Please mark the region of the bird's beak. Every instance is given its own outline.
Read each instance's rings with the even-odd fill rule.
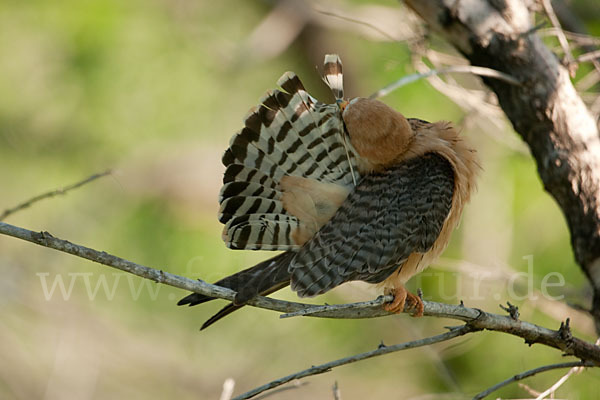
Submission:
[[[349,103],[349,101],[348,100],[338,99],[336,102],[342,112],[343,112],[345,108],[346,108]]]

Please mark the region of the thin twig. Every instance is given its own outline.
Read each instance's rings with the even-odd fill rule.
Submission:
[[[465,119],[473,118],[474,122],[481,128],[480,131],[506,146],[515,152],[528,155],[530,154],[523,143],[517,139],[506,135],[506,118],[493,95],[488,90],[468,89],[454,82],[450,79],[443,80],[439,75],[434,75],[427,78],[432,87],[447,97],[466,112]],[[452,62],[447,55],[437,52],[428,49],[425,56],[436,68],[438,63],[442,61],[447,64]],[[413,56],[413,65],[418,73],[427,73],[432,69],[420,58]]]
[[[572,12],[570,7],[563,1],[554,0],[552,3],[554,10],[557,15],[558,19],[561,23],[561,30],[567,38],[580,45],[585,52],[593,51],[596,47],[592,44],[580,42],[578,37],[572,37],[575,35],[579,35],[585,37],[590,37],[588,30],[583,21]],[[600,73],[600,61],[593,59],[591,63],[597,73]],[[575,33],[568,32],[570,31]]]
[[[538,32],[539,35],[543,37],[546,36],[558,36],[560,31],[564,34],[566,38],[574,42],[580,46],[589,46],[600,45],[600,38],[590,35],[586,34],[567,31],[553,27],[551,28],[546,28]]]
[[[585,92],[589,90],[600,81],[600,72],[597,70],[591,70],[580,79],[576,83],[576,88],[582,95],[582,99],[585,94]],[[593,98],[594,99],[598,98],[595,95]]]
[[[537,393],[535,400],[541,400],[545,399],[548,395],[552,395],[569,379],[572,374],[581,372],[585,367],[581,367],[577,366],[572,368],[556,382],[549,388],[545,391],[541,393]],[[596,346],[600,343],[600,339],[595,342]]]
[[[338,383],[336,380],[335,382],[332,389],[333,390],[333,394],[334,400],[341,400],[341,392],[339,388]]]
[[[560,330],[553,330],[521,320],[516,320],[508,316],[490,313],[460,305],[453,305],[428,301],[423,301],[425,316],[454,319],[469,323],[471,327],[481,330],[483,329],[506,333],[523,338],[528,345],[538,343],[561,350],[565,354],[594,362],[600,365],[600,347],[573,336],[570,332],[567,324],[561,324]],[[233,301],[235,294],[233,290],[209,284],[200,280],[194,280],[144,266],[110,254],[79,245],[57,238],[46,232],[35,232],[5,223],[0,222],[0,233],[64,252],[124,271],[160,283],[208,296]],[[360,302],[357,310],[347,305],[327,306],[325,311],[307,314],[307,316],[327,318],[371,318],[392,315],[379,305],[367,309]],[[248,301],[248,305],[285,313],[296,312],[315,307],[314,305],[278,300],[266,297],[258,296]],[[405,308],[404,312],[410,312],[411,308]]]
[[[398,39],[389,34],[375,25],[368,22],[353,18],[340,15],[333,12],[317,9],[313,9],[318,13],[336,18],[357,24],[365,26],[377,32],[388,39],[393,42],[399,42],[402,41]]]
[[[490,68],[466,65],[457,65],[439,69],[432,69],[426,72],[408,75],[388,85],[372,94],[369,98],[373,99],[385,96],[397,89],[408,84],[421,79],[440,74],[457,73],[466,73],[489,77],[498,79],[514,85],[519,85],[520,83],[516,78],[504,73]]]
[[[589,61],[600,58],[600,50],[596,50],[581,55],[577,57],[576,61],[579,62],[584,62]]]
[[[10,215],[16,212],[29,207],[35,203],[41,200],[65,194],[70,191],[78,188],[99,178],[103,177],[112,173],[110,169],[101,173],[95,174],[88,177],[83,180],[73,184],[38,195],[12,208],[6,209],[0,216],[0,222]]]
[[[425,346],[444,341],[460,336],[464,335],[477,329],[467,324],[458,328],[453,329],[448,332],[438,335],[413,341],[398,344],[391,346],[381,346],[374,350],[347,357],[309,368],[287,376],[278,379],[251,390],[236,397],[232,400],[239,400],[248,399],[267,390],[280,386],[292,380],[320,374],[327,372],[336,367],[378,356],[408,349]]]
[[[283,387],[281,387],[277,389],[265,394],[255,398],[255,400],[263,400],[276,394],[279,393],[286,391],[297,389],[309,384],[309,382],[301,382],[297,380],[290,385]]]
[[[538,397],[537,396],[541,393],[533,389],[527,385],[522,383],[518,383],[517,385],[528,393],[529,395]]]
[[[567,39],[563,31],[560,23],[553,8],[550,0],[540,0],[543,6],[546,13],[552,24],[557,30],[556,34],[560,44],[565,54],[566,62],[566,66],[572,76],[574,75],[577,64],[573,56]]]
[[[539,394],[535,399],[536,400],[542,400],[546,397],[551,394],[554,394],[559,387],[567,381],[572,374],[576,372],[580,371],[585,367],[573,367],[564,375],[556,382],[549,388],[545,391]]]
[[[579,361],[577,362],[569,362],[553,364],[540,367],[523,372],[501,382],[479,393],[473,397],[473,400],[479,400],[484,398],[495,391],[507,385],[512,383],[546,371],[557,369],[579,367],[594,367],[598,365],[585,361]]]
[[[220,398],[220,400],[231,400],[235,386],[235,382],[233,378],[228,378],[224,381],[223,385],[223,389]]]

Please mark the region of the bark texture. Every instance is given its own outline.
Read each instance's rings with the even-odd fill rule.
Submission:
[[[503,109],[517,132],[528,145],[537,163],[538,172],[546,189],[555,199],[566,217],[576,260],[588,278],[594,290],[594,297],[591,312],[596,322],[596,329],[600,334],[600,139],[596,122],[573,87],[567,70],[535,33],[529,11],[522,0],[405,0],[406,4],[425,20],[428,25],[444,37],[474,65],[492,68],[506,73],[520,80],[521,85],[511,85],[499,80],[483,78],[486,85],[495,92]]]

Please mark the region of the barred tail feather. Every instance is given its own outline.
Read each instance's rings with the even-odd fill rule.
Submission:
[[[300,226],[299,220],[295,217],[285,214],[253,214],[236,216],[228,221],[223,230],[223,239],[228,247],[232,249],[263,250],[278,250],[284,247],[295,249],[301,247],[292,240],[292,232]]]
[[[290,284],[289,266],[297,251],[336,211],[360,177],[356,174],[358,159],[356,151],[348,142],[339,105],[321,103],[307,92],[299,78],[292,72],[287,72],[277,82],[279,89],[268,91],[260,100],[260,104],[250,110],[244,120],[244,127],[233,136],[222,158],[222,163],[226,167],[219,199],[219,221],[224,224],[222,237],[227,246],[233,249],[287,250],[286,252],[260,263],[253,267],[220,280],[216,284],[236,291],[235,300],[204,323],[203,329],[241,307],[250,299],[258,295],[267,295]],[[338,104],[343,97],[342,63],[337,55],[326,55],[324,81],[332,91]],[[213,299],[199,294],[192,294],[179,301],[178,305],[196,305]]]
[[[294,252],[288,251],[264,261],[252,267],[227,277],[215,283],[216,285],[237,291],[234,301],[226,306],[208,320],[202,325],[201,331],[222,318],[242,307],[250,299],[258,295],[266,296],[289,285],[290,277],[288,270],[289,263],[295,254]],[[180,300],[177,304],[180,306],[185,305],[193,306],[216,299],[211,297],[195,293],[193,293]]]
[[[326,83],[330,88],[335,97],[336,100],[342,100],[344,96],[343,86],[343,82],[342,63],[340,57],[336,54],[329,54],[325,56],[324,65],[324,75],[323,77]]]

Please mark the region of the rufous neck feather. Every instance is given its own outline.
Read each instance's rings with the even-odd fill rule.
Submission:
[[[350,139],[351,144],[360,156],[362,161],[359,165],[359,170],[364,173],[382,169],[397,162],[398,158],[406,151],[412,139],[413,133],[410,125],[404,116],[378,100],[363,98],[357,98],[352,100],[344,110],[343,117]]]
[[[452,165],[455,175],[455,188],[453,200],[454,209],[459,216],[463,205],[467,202],[475,188],[475,179],[480,169],[476,152],[459,135],[449,122],[444,121],[432,123],[414,119],[408,120],[401,114],[378,100],[357,98],[350,101],[344,110],[342,115],[353,147],[360,156],[358,164],[359,171],[363,174],[381,170],[400,162],[429,153],[438,153],[447,159]]]
[[[424,155],[424,154],[434,152],[444,156],[451,164],[455,173],[455,199],[459,198],[461,207],[470,197],[475,188],[476,177],[481,169],[476,151],[462,138],[449,122],[443,121],[432,123],[428,123],[417,120],[411,120],[410,123],[415,134],[405,153],[400,157],[400,161]]]

